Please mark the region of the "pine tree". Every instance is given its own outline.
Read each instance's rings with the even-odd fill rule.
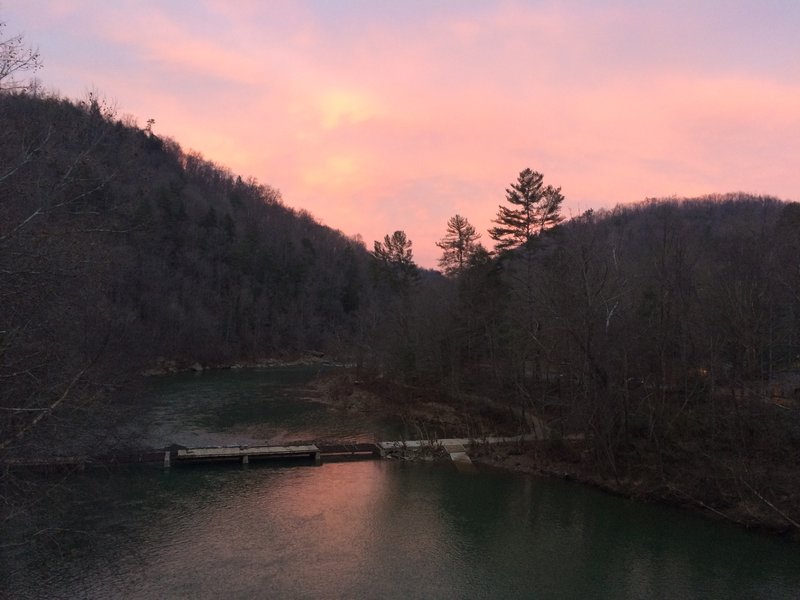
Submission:
[[[418,268],[413,259],[412,242],[407,237],[404,231],[399,230],[390,235],[385,235],[383,243],[375,240],[373,254],[381,271],[389,277],[393,286],[407,289],[411,282],[418,277]]]
[[[435,244],[444,251],[439,261],[439,265],[448,276],[459,276],[469,264],[471,259],[478,247],[477,241],[481,236],[469,222],[466,218],[456,213],[447,223],[447,234]]]
[[[493,222],[499,225],[489,230],[489,235],[496,243],[495,249],[500,253],[528,245],[531,240],[547,229],[563,221],[559,210],[564,199],[560,187],[544,186],[542,174],[527,168],[519,174],[517,182],[506,190],[506,200],[512,207],[499,206],[497,217]]]

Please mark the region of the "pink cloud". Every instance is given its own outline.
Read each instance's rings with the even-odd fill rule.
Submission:
[[[504,189],[525,166],[544,172],[546,182],[562,186],[570,212],[657,196],[741,190],[789,196],[800,188],[800,176],[793,167],[800,157],[800,86],[797,79],[800,42],[788,37],[783,51],[748,21],[737,26],[734,14],[718,15],[708,7],[661,8],[610,1],[584,6],[554,2],[530,3],[394,5],[398,18],[388,19],[376,3],[357,13],[339,4],[206,1],[190,5],[144,2],[85,6],[80,2],[38,3],[37,9],[52,15],[39,26],[58,28],[55,14],[68,15],[77,42],[91,40],[101,60],[87,62],[66,44],[63,52],[46,58],[45,82],[52,72],[65,74],[62,92],[78,95],[91,84],[118,100],[121,111],[156,120],[156,130],[245,176],[253,176],[282,190],[285,201],[350,234],[362,233],[367,244],[396,229],[404,229],[413,241],[418,261],[434,266],[439,252],[434,243],[443,233],[447,219],[458,211],[485,232],[504,198]],[[716,31],[719,20],[749,36]],[[772,20],[771,30],[782,32],[782,22]]]

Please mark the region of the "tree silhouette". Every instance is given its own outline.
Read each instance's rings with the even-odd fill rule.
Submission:
[[[26,46],[21,34],[5,38],[2,32],[6,24],[0,21],[0,91],[24,90],[31,87],[33,83],[25,83],[17,81],[14,76],[22,72],[34,72],[41,68],[40,56],[38,50]]]
[[[499,225],[489,230],[489,235],[496,243],[496,251],[503,252],[525,246],[535,237],[545,230],[563,221],[559,210],[564,199],[560,187],[544,186],[542,174],[526,168],[519,174],[517,182],[506,190],[506,200],[512,207],[499,206],[497,217],[493,222]]]
[[[457,214],[448,220],[446,235],[435,244],[444,251],[439,261],[439,265],[448,276],[458,276],[469,266],[471,258],[478,248],[477,240],[481,237],[465,217]]]
[[[406,289],[411,282],[418,277],[418,268],[413,259],[412,242],[407,237],[404,231],[399,230],[390,235],[386,235],[383,242],[375,241],[373,254],[381,271],[387,275],[394,286]]]

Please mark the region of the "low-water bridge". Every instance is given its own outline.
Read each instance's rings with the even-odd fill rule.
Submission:
[[[299,443],[276,446],[250,446],[246,445],[168,449],[164,451],[163,459],[165,467],[189,463],[235,461],[246,464],[254,460],[271,460],[304,459],[311,460],[318,465],[325,459],[336,460],[351,458],[406,458],[422,454],[439,455],[446,454],[459,466],[472,466],[467,450],[475,444],[492,444],[515,443],[537,439],[535,434],[508,437],[489,437],[480,439],[454,438],[431,440],[412,440],[388,441],[373,443],[350,443],[344,442],[303,444]]]
[[[230,461],[248,464],[252,461],[273,461],[304,460],[318,465],[324,462],[377,458],[408,459],[423,457],[449,456],[460,470],[473,468],[469,455],[469,449],[475,445],[515,443],[542,439],[536,434],[506,437],[460,438],[425,440],[409,440],[374,442],[300,442],[281,445],[252,446],[248,445],[201,447],[190,448],[175,446],[159,451],[151,451],[135,454],[108,454],[93,456],[20,457],[7,459],[0,463],[2,469],[24,469],[42,471],[73,469],[82,469],[86,467],[161,462],[167,467],[196,463],[205,463]]]

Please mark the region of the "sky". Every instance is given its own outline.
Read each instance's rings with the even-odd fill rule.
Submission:
[[[456,0],[0,0],[0,22],[6,22],[6,35],[19,33],[40,50],[44,68],[36,74],[45,87],[77,100],[94,91],[143,127],[154,118],[153,130],[245,178],[250,177],[280,190],[285,204],[310,211],[318,220],[351,236],[360,234],[368,247],[396,229],[407,232],[418,264],[434,268],[441,251],[434,244],[445,235],[447,220],[457,213],[470,219],[492,248],[487,232],[508,187],[526,167],[544,174],[544,183],[562,187],[565,216],[655,197],[689,196],[740,191],[800,201],[800,0],[629,0],[498,1]]]

